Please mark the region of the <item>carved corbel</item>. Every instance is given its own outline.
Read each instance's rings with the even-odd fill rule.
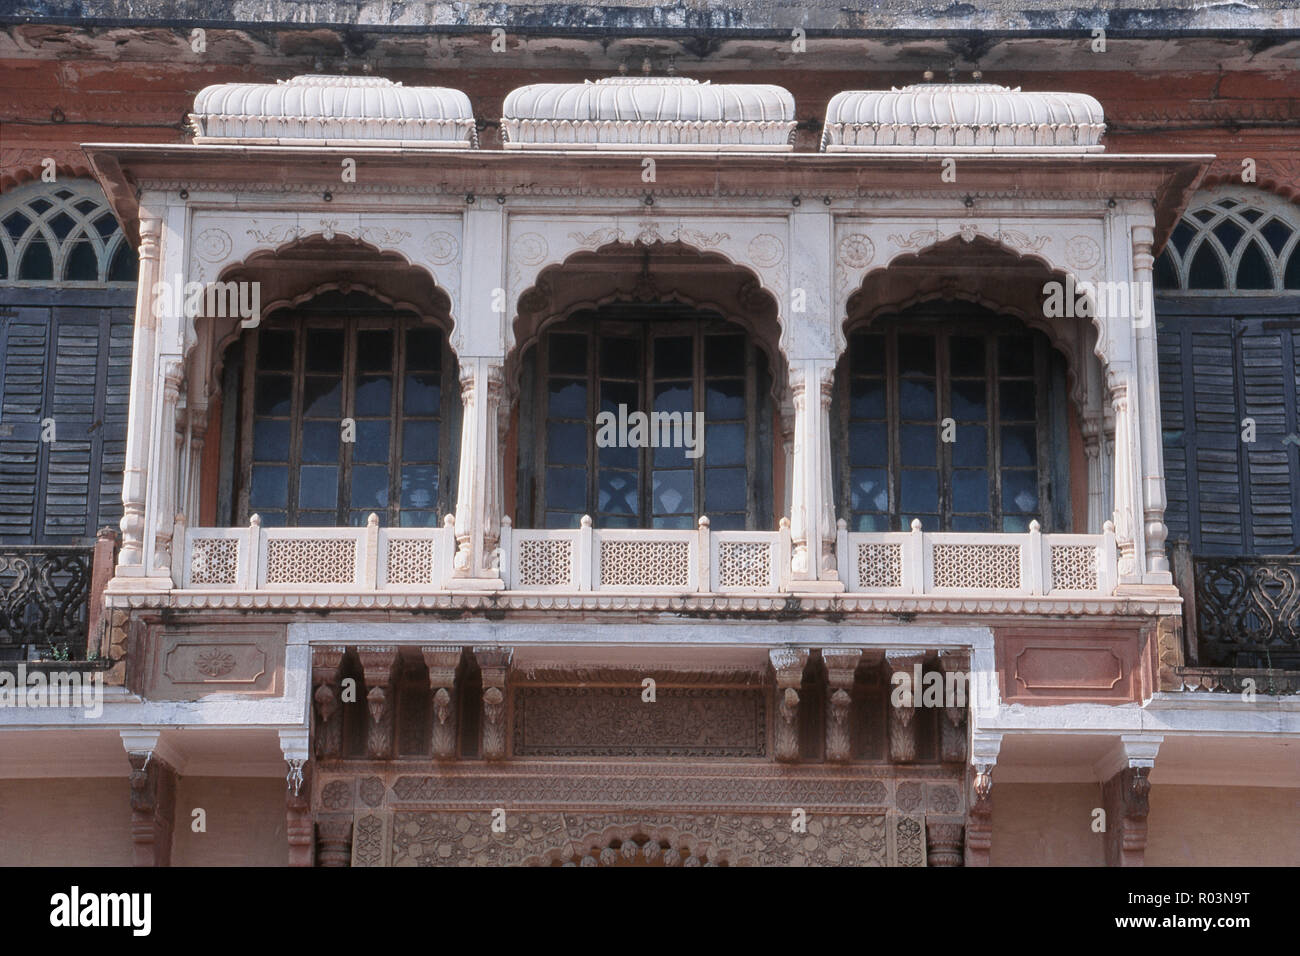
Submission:
[[[851,757],[851,743],[850,718],[855,671],[861,658],[861,648],[826,648],[822,653],[827,672],[828,690],[828,701],[826,727],[826,760],[833,762],[847,762]]]
[[[505,720],[507,680],[513,653],[511,648],[475,647],[473,651],[480,669],[483,690],[482,753],[486,760],[499,760],[504,758],[506,753],[506,735]]]
[[[1102,791],[1107,823],[1105,853],[1106,866],[1124,867],[1144,865],[1144,856],[1147,843],[1150,783],[1149,779],[1150,767],[1137,766],[1123,769],[1103,784]]]
[[[296,867],[310,867],[312,863],[314,825],[311,810],[311,793],[310,764],[300,757],[288,759],[289,768],[287,776],[286,797],[286,828],[288,844],[289,865]]]
[[[808,649],[781,648],[769,650],[769,658],[775,674],[777,699],[775,735],[775,758],[782,762],[797,762],[800,756],[798,711],[800,702],[799,691],[809,655]]]
[[[917,723],[914,712],[921,704],[921,682],[917,680],[924,662],[925,654],[920,651],[887,651],[885,657],[891,683],[890,705],[888,713],[888,734],[890,761],[896,763],[910,763],[916,761],[917,747]],[[899,693],[900,688],[906,689],[908,693]],[[899,681],[897,675],[902,675],[904,681]]]
[[[392,755],[393,741],[394,708],[392,674],[397,652],[396,646],[371,647],[358,648],[358,653],[367,690],[366,703],[370,719],[367,734],[367,756],[371,759],[387,759]]]
[[[170,866],[175,799],[176,772],[152,751],[128,751],[128,758],[131,770],[129,778],[132,819],[133,864],[140,867]]]
[[[345,651],[343,647],[315,646],[312,650],[313,657],[312,678],[314,689],[312,697],[315,717],[314,735],[315,751],[318,758],[326,759],[341,757],[342,741],[342,726],[341,703],[339,697],[339,671]]]
[[[350,815],[328,815],[321,817],[317,824],[317,843],[319,866],[324,867],[349,867],[351,862],[353,819]]]
[[[988,866],[990,861],[992,832],[992,774],[1000,749],[1002,738],[1001,734],[980,733],[972,737],[972,789],[965,830],[965,866]]]
[[[942,762],[964,763],[966,759],[966,729],[967,713],[970,706],[970,656],[968,652],[957,652],[945,651],[940,654],[938,663],[944,678],[945,694],[950,685],[961,694],[960,701],[947,701],[939,724],[940,732],[940,758]]]
[[[442,647],[421,647],[421,653],[428,668],[432,705],[431,753],[434,759],[446,760],[456,757],[457,745],[456,672],[461,659],[461,649],[452,650]]]

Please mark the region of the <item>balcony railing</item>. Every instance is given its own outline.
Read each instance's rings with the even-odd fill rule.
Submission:
[[[94,551],[90,546],[24,546],[0,546],[0,659],[26,659],[32,649],[45,656],[77,659],[85,656]]]
[[[1193,559],[1198,664],[1212,667],[1300,669],[1300,556],[1245,556],[1241,557],[1197,557]]]
[[[578,528],[558,530],[515,529],[504,519],[494,560],[506,591],[546,594],[608,593],[654,595],[779,596],[808,589],[790,574],[792,541],[787,521],[776,531],[713,531],[704,517],[695,530],[597,529],[585,516]],[[450,519],[440,528],[382,529],[374,519],[364,528],[263,528],[256,520],[246,528],[193,528],[184,533],[186,546],[175,553],[174,579],[186,591],[338,593],[431,593],[455,591],[461,583],[452,573],[457,540]],[[837,536],[838,560],[846,590],[863,598],[960,597],[1093,599],[1113,595],[1116,581],[1116,553],[1113,529],[1097,535],[1041,534],[1036,521],[1025,534],[971,534],[922,532],[918,523],[904,533],[849,533],[842,525]]]

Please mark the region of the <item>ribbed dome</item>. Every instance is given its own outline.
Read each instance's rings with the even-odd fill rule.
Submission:
[[[197,143],[239,143],[301,145],[349,145],[469,148],[476,145],[475,123],[468,97],[459,90],[435,87],[404,87],[387,79],[372,77],[304,75],[271,84],[223,84],[206,87],[196,96],[191,122]]]
[[[715,84],[677,77],[619,78],[572,84],[536,84],[518,88],[505,97],[502,124],[503,140],[507,148],[631,148],[639,146],[684,149],[739,149],[790,150],[795,125],[793,96],[786,90],[774,85]]]
[[[1103,109],[1094,97],[1078,93],[1028,92],[992,84],[920,84],[887,91],[848,91],[839,93],[829,102],[821,147],[829,152],[887,149],[921,149],[1101,151],[1100,138],[1105,129]]]

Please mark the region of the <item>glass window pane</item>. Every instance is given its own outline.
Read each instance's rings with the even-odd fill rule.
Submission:
[[[339,451],[341,432],[340,425],[332,422],[305,422],[302,431],[302,460],[308,462],[337,463],[339,459]],[[286,424],[286,450],[287,454],[287,421]]]
[[[554,418],[585,418],[587,414],[587,394],[585,380],[551,378],[548,384],[548,401],[547,416]]]
[[[858,514],[850,524],[850,529],[857,532],[885,532],[890,531],[888,514]]]
[[[258,370],[292,371],[294,366],[294,342],[295,336],[292,331],[276,330],[266,330],[261,333],[257,355]]]
[[[610,447],[597,447],[597,461],[601,467],[606,468],[635,469],[638,467],[640,456],[639,449],[628,446],[611,445]]]
[[[977,381],[953,381],[951,389],[951,416],[958,421],[983,421],[987,418],[986,387],[985,380]]]
[[[547,511],[544,520],[544,528],[549,529],[568,529],[579,528],[581,515],[576,512]]]
[[[553,374],[585,375],[587,368],[586,362],[587,336],[582,334],[551,333],[548,340],[549,371]]]
[[[340,417],[342,384],[340,378],[312,376],[305,379],[303,390],[303,416],[308,417],[322,418],[327,417],[336,418]]]
[[[393,367],[393,339],[392,332],[387,330],[362,330],[357,333],[356,348],[357,348],[356,367],[359,372],[391,372]]]
[[[390,450],[390,424],[388,420],[362,420],[355,423],[355,432],[356,442],[353,449],[353,461],[358,462],[388,462]]]
[[[707,425],[705,435],[705,460],[707,465],[744,465],[746,456],[746,432],[744,424],[725,424],[723,425]]]
[[[852,375],[883,375],[885,371],[885,347],[884,336],[876,334],[867,334],[858,333],[851,338],[850,365]]]
[[[370,375],[358,377],[355,394],[355,412],[356,416],[387,416],[391,414],[392,392],[392,378],[388,375],[377,376]]]
[[[402,459],[407,462],[416,461],[437,461],[439,457],[439,423],[435,421],[407,421],[403,423],[402,448]],[[387,426],[386,422],[373,424]]]
[[[253,512],[258,513],[263,527],[286,527],[287,517],[284,511],[268,511],[266,510],[258,511]]]
[[[300,470],[298,507],[303,508],[324,509],[337,507],[338,489],[338,465],[330,466],[303,466]]]
[[[547,467],[546,475],[546,508],[582,513],[587,508],[587,473],[585,469]]]
[[[655,516],[651,523],[651,527],[658,529],[683,530],[693,530],[695,526],[695,520],[689,513],[677,516]]]
[[[850,416],[855,419],[884,419],[886,415],[886,391],[883,379],[856,379],[851,383],[850,396]]]
[[[1032,338],[1021,335],[1001,335],[998,340],[998,375],[1003,376],[1031,376],[1034,372],[1034,354]]]
[[[747,477],[745,468],[708,468],[705,474],[705,513],[729,511],[744,512],[747,507]]]
[[[406,332],[406,348],[405,365],[408,370],[421,370],[438,371],[441,367],[441,334],[435,329],[411,329]]]
[[[935,373],[935,340],[932,336],[898,335],[898,366],[900,375],[921,375],[933,377]]]
[[[655,395],[654,411],[687,413],[693,411],[693,389],[689,383],[681,384],[656,384]]]
[[[886,424],[856,423],[849,426],[849,459],[851,465],[886,465],[888,461],[888,434]]]
[[[438,415],[440,411],[440,375],[434,371],[424,373],[409,373],[405,376],[404,383],[403,410],[406,414],[426,416]]]
[[[954,512],[988,512],[990,507],[988,475],[987,471],[957,469],[952,474],[952,507]]]
[[[902,420],[917,420],[932,421],[936,420],[935,384],[930,380],[903,379],[899,383],[900,416]]]
[[[575,423],[560,423],[552,422],[547,424],[547,461],[551,464],[568,464],[585,465],[587,461],[587,428],[585,424]]]
[[[705,374],[709,376],[743,376],[745,370],[746,348],[745,337],[738,335],[710,335],[705,337]]]
[[[634,412],[638,411],[638,385],[634,382],[610,382],[602,381],[600,385],[600,410],[611,412],[617,416],[622,405],[626,410],[626,415],[630,416]],[[587,413],[585,406],[585,387],[582,411],[569,417],[586,418]]]
[[[953,515],[950,526],[952,531],[968,533],[985,533],[993,531],[991,515],[986,514],[982,515]]]
[[[1036,472],[1025,470],[1003,470],[1002,475],[1002,509],[1004,513],[1035,513],[1038,507],[1038,480]]]
[[[709,420],[742,419],[746,416],[745,384],[743,379],[721,379],[709,381],[706,386],[706,414]]]
[[[597,510],[604,515],[624,515],[637,516],[639,509],[637,472],[602,469],[599,473]]]
[[[256,416],[289,416],[292,406],[293,383],[289,376],[259,374],[255,383],[254,412]]]
[[[980,425],[958,425],[955,432],[955,441],[951,446],[952,461],[955,466],[966,466],[979,467],[986,466],[988,462],[988,436],[987,427]]]
[[[299,511],[296,518],[295,525],[301,527],[334,527],[337,523],[337,511]],[[365,524],[364,518],[359,522],[353,521],[354,524]]]
[[[437,503],[438,489],[438,470],[436,466],[428,465],[403,465],[400,472],[401,489],[400,496],[400,506],[404,509],[411,508],[423,510],[433,509]]]
[[[652,462],[655,467],[693,467],[695,459],[687,458],[687,450],[684,446],[676,447],[670,445],[659,447],[653,450]]]
[[[935,427],[926,425],[903,425],[900,429],[900,443],[901,463],[905,466],[928,467],[938,467],[936,443],[939,436]]]
[[[938,512],[938,475],[936,471],[902,470],[900,474],[900,508],[907,514]]]
[[[694,475],[692,471],[684,470],[657,470],[653,472],[652,487],[653,510],[655,514],[689,514],[694,512]]]
[[[313,328],[306,336],[306,372],[342,373],[344,345],[344,338],[341,330]]]
[[[746,516],[742,513],[720,513],[710,517],[710,529],[721,531],[746,530]]]
[[[1036,417],[1036,392],[1035,383],[1031,381],[1004,381],[999,383],[1000,399],[1000,413],[1004,420],[1034,421]]]
[[[653,346],[654,366],[654,377],[658,379],[689,378],[693,373],[693,338],[688,336],[655,337]]]
[[[253,467],[250,488],[250,507],[255,513],[267,508],[280,509],[287,507],[288,495],[288,468],[284,466],[270,466],[258,465]]]
[[[351,507],[359,509],[386,509],[389,503],[389,469],[385,466],[366,465],[353,467],[351,474]]]
[[[400,515],[400,527],[435,527],[440,524],[436,511],[403,510]]]
[[[850,487],[851,507],[854,512],[870,511],[881,512],[889,512],[887,471],[880,469],[853,469],[850,475]]]
[[[601,375],[607,377],[636,380],[641,376],[640,344],[638,340],[611,336],[601,338]]]
[[[254,422],[253,455],[254,461],[288,461],[290,450],[290,423],[286,421],[267,420],[263,419]]]
[[[985,354],[985,341],[983,337],[967,336],[952,336],[949,341],[950,366],[952,377],[971,377],[982,378],[986,375]]]
[[[1036,430],[1034,426],[1004,426],[1001,430],[1002,452],[1002,466],[1029,467],[1036,467]]]

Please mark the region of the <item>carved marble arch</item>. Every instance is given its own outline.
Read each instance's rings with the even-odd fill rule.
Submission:
[[[607,217],[584,219],[539,219],[524,216],[511,221],[507,248],[507,300],[510,319],[505,325],[505,352],[511,353],[536,320],[523,296],[534,291],[542,274],[567,263],[575,255],[622,248],[687,250],[747,271],[757,291],[765,292],[773,305],[781,350],[788,349],[788,320],[784,308],[789,289],[790,247],[789,224],[786,218],[709,219],[705,220],[647,215],[639,217]]]
[[[901,312],[920,303],[945,300],[971,303],[1016,318],[1026,326],[1044,333],[1052,347],[1066,357],[1067,391],[1080,422],[1092,415],[1101,396],[1094,393],[1102,379],[1100,321],[1084,317],[1047,318],[1044,314],[1044,285],[1051,281],[1067,283],[1067,271],[1053,267],[1040,256],[1020,253],[984,236],[954,236],[916,251],[895,256],[887,266],[866,271],[860,285],[845,296],[844,318],[839,334],[845,343],[850,329],[863,328],[880,315]],[[1095,280],[1100,273],[1075,273],[1076,278]]]
[[[526,859],[522,865],[533,867],[558,867],[569,866],[608,867],[737,866],[754,865],[754,860],[672,826],[633,823],[612,825]]]

